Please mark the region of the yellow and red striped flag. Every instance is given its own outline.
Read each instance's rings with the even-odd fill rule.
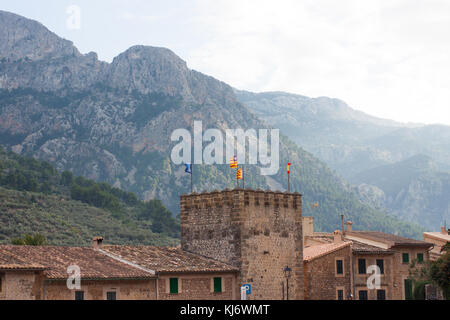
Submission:
[[[242,170],[243,169],[239,168],[236,173],[236,178],[237,180],[241,180],[242,178]]]
[[[291,164],[289,161],[287,164],[287,174],[290,174],[290,168]]]
[[[237,156],[233,156],[235,157],[230,158],[230,168],[237,168],[238,166],[237,160]]]

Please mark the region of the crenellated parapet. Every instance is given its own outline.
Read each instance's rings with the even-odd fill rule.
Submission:
[[[222,191],[215,190],[210,192],[186,194],[181,196],[181,209],[191,210],[192,209],[202,209],[211,207],[218,208],[225,206],[232,206],[236,207],[243,206],[249,206],[260,207],[258,206],[292,208],[297,209],[301,208],[301,194],[296,192],[292,193],[279,191],[244,189],[237,188],[235,189],[226,189]]]

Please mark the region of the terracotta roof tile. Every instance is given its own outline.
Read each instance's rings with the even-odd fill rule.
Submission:
[[[431,237],[447,241],[450,241],[450,235],[448,234],[444,234],[440,232],[425,232],[422,234],[426,235],[431,236]]]
[[[350,232],[346,232],[346,235],[350,236],[354,236],[363,238],[384,243],[390,246],[414,245],[415,246],[431,246],[433,244],[418,240],[402,237],[395,235],[381,232],[377,231],[352,231]]]
[[[350,245],[352,243],[346,241],[344,242],[333,243],[329,243],[318,245],[312,246],[305,248],[304,249],[303,256],[303,260],[306,261],[310,261],[314,259],[318,258],[331,253],[338,250]]]
[[[2,245],[0,248],[0,265],[9,266],[9,268],[16,266],[16,269],[23,269],[32,266],[39,266],[45,268],[44,274],[50,279],[65,279],[69,276],[66,269],[71,265],[79,265],[81,272],[81,279],[88,279],[150,278],[155,276],[150,273],[107,256],[96,250],[90,247],[73,247],[51,246],[26,246]]]
[[[143,246],[103,245],[101,249],[133,263],[148,269],[158,272],[238,272],[237,268],[221,262],[184,251],[179,248],[169,247]]]
[[[25,264],[22,263],[18,264],[0,264],[0,270],[45,270],[46,268],[45,266],[38,264]]]
[[[374,254],[392,254],[395,252],[394,251],[374,246],[357,241],[353,240],[345,239],[352,242],[352,251],[357,253]]]

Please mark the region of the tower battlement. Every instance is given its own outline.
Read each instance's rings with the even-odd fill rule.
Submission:
[[[283,272],[284,267],[289,266],[292,270],[292,274],[289,284],[290,298],[301,298],[303,293],[302,275],[303,269],[302,231],[302,194],[285,192],[244,189],[237,189],[182,195],[180,203],[181,231],[181,244],[183,249],[227,263],[239,268],[241,272],[241,284],[248,283],[252,284],[255,299],[283,299],[285,279]]]
[[[210,207],[214,207],[218,208],[224,206],[271,206],[275,207],[282,206],[286,208],[292,208],[297,209],[301,207],[301,194],[297,193],[298,192],[292,193],[277,191],[244,189],[236,188],[238,189],[226,189],[222,191],[217,191],[217,190],[210,192],[186,194],[181,196],[181,207],[188,209],[195,208],[197,209]]]

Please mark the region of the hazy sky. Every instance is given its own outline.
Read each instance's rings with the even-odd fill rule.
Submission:
[[[450,125],[450,0],[311,0],[273,1],[225,0],[161,1],[137,0],[117,1],[13,0],[0,0],[0,9],[13,12],[39,21],[59,35],[72,41],[82,53],[96,51],[100,59],[110,62],[114,57],[132,45],[139,44],[168,47],[186,61],[189,67],[220,79],[237,88],[258,92],[280,90],[313,97],[326,96],[342,99],[352,107],[374,115],[406,122],[444,123]],[[73,24],[73,11],[67,11],[72,4],[80,9],[80,28]]]

